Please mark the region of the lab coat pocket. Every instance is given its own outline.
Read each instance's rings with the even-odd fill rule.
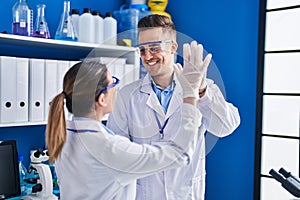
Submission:
[[[205,174],[202,175],[197,177],[196,177],[192,179],[192,194],[193,198],[191,199],[196,200],[204,200],[205,188]]]

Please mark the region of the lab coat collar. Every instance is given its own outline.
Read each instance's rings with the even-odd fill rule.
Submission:
[[[150,75],[147,73],[145,77],[143,79],[141,83],[141,87],[140,91],[149,95],[149,97],[146,104],[163,118],[166,120],[168,118],[177,111],[182,103],[182,88],[177,79],[176,74],[174,75],[175,85],[174,91],[168,108],[167,113],[165,113],[157,98],[156,94],[155,94],[151,85],[151,82]]]
[[[151,83],[151,79],[149,74],[147,73],[146,75],[141,82],[140,92],[143,93],[145,93],[149,95],[148,100],[147,98],[146,105],[148,106],[153,110],[159,115],[163,118],[165,117],[165,114],[163,109],[154,91],[153,90]]]
[[[101,127],[101,122],[91,119],[84,120],[78,119],[77,120],[76,118],[71,121],[67,121],[67,127],[71,129],[78,130],[88,130],[99,131],[103,129],[102,125]]]

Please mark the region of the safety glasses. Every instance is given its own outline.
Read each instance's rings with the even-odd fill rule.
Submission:
[[[160,53],[161,51],[166,50],[166,44],[171,43],[174,41],[172,40],[163,40],[159,41],[149,42],[139,44],[135,47],[138,47],[139,51],[139,55],[141,56],[145,56],[146,54],[146,50],[147,50],[152,54]]]
[[[115,81],[111,84],[105,87],[98,92],[95,99],[97,101],[100,95],[101,94],[110,89],[111,88],[112,88],[119,84],[120,81],[117,77],[113,76],[112,77],[114,80]]]

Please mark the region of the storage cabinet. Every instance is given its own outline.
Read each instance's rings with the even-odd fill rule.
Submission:
[[[77,42],[63,41],[61,40],[45,39],[5,34],[0,34],[0,56],[8,56],[30,58],[65,60],[76,61],[90,57],[103,57],[126,58],[126,64],[134,65],[135,70],[139,68],[139,57],[136,48],[131,47],[108,45],[101,45],[85,43]],[[20,126],[33,125],[37,125],[46,124],[45,120],[40,122],[4,123],[0,124],[0,127]]]

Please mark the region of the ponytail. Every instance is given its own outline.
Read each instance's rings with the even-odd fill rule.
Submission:
[[[46,144],[48,148],[49,159],[50,163],[53,163],[55,159],[57,159],[60,155],[62,151],[62,149],[66,140],[66,126],[64,110],[64,99],[67,93],[63,92],[59,94],[51,101],[49,111],[48,118],[48,122],[46,128]]]

